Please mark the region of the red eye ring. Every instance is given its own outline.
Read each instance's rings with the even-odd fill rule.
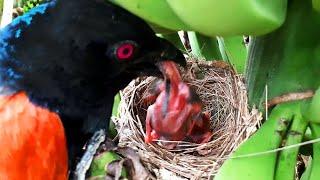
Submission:
[[[124,60],[128,60],[132,58],[134,54],[135,46],[134,44],[126,42],[126,43],[121,44],[117,49],[116,52],[117,59],[121,60],[120,61]]]

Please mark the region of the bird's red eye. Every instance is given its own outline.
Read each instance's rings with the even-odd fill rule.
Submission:
[[[116,55],[117,57],[120,61],[125,60],[130,60],[133,56],[134,55],[135,45],[131,43],[124,43],[120,45],[116,51]]]

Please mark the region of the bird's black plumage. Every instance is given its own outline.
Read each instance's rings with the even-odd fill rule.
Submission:
[[[184,62],[182,54],[169,43],[156,37],[153,32],[145,22],[123,9],[101,0],[56,0],[41,5],[31,10],[23,16],[17,18],[0,32],[0,94],[6,94],[21,91],[25,91],[33,103],[49,109],[58,113],[62,120],[66,131],[71,161],[76,157],[84,144],[94,131],[101,128],[107,128],[113,103],[113,98],[117,91],[125,87],[131,80],[140,75],[152,75],[159,72],[155,64],[159,61],[169,59]],[[121,61],[115,57],[115,52],[120,44],[130,41],[136,45],[134,56],[129,60]]]

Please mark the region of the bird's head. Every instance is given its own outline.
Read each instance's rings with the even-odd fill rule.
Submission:
[[[182,65],[186,64],[183,54],[169,42],[156,36],[154,32],[146,22],[122,8],[102,0],[53,0],[32,9],[24,15],[17,18],[0,32],[0,70],[6,71],[1,76],[4,85],[15,91],[24,90],[36,95],[35,99],[57,99],[63,103],[76,101],[81,96],[84,102],[90,104],[107,95],[112,98],[112,94],[123,88],[133,79],[142,75],[161,75],[158,62],[170,60]]]
[[[180,51],[168,41],[162,38],[157,37],[154,31],[150,28],[148,24],[141,19],[118,6],[103,3],[105,4],[95,8],[95,11],[83,10],[82,14],[87,14],[86,17],[96,17],[90,21],[86,21],[88,29],[83,27],[81,28],[82,33],[86,35],[86,40],[82,35],[79,39],[84,40],[86,53],[83,57],[87,56],[89,61],[102,61],[103,65],[98,62],[96,67],[93,69],[107,72],[106,76],[111,79],[115,78],[139,76],[144,75],[162,75],[163,64],[160,62],[167,61],[172,61],[183,66],[187,65],[185,59],[181,51]],[[73,33],[73,38],[76,38]],[[76,41],[81,42],[80,40]]]
[[[153,32],[149,32],[151,33],[135,38],[137,39],[129,38],[118,41],[114,41],[114,43],[108,45],[104,52],[105,57],[104,58],[107,62],[106,66],[108,74],[111,78],[118,76],[128,75],[141,76],[146,75],[157,76],[164,75],[164,69],[166,69],[166,62],[173,62],[183,66],[187,65],[185,59],[182,53],[175,47],[171,43],[164,39],[156,37]]]

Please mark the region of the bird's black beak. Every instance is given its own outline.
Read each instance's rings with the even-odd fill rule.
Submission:
[[[160,58],[158,61],[158,62],[165,61],[172,61],[178,64],[183,67],[186,67],[186,61],[184,56],[183,53],[168,41],[164,39],[161,38],[160,41],[161,51]]]
[[[186,61],[184,56],[181,51],[176,48],[176,47],[166,40],[164,39],[160,39],[160,42],[162,50],[160,56],[160,60],[157,61],[156,65],[157,67],[160,71],[164,79],[177,79],[176,82],[180,81],[181,79],[179,72],[174,70],[178,70],[174,63],[178,64],[183,67],[187,66],[186,65]]]
[[[158,38],[158,43],[156,44],[152,47],[150,47],[150,50],[147,50],[145,55],[137,61],[134,61],[135,65],[130,67],[131,68],[127,70],[131,72],[136,72],[138,76],[145,76],[143,75],[152,76],[163,76],[163,62],[171,61],[183,67],[186,67],[186,61],[184,56],[182,52],[167,40],[160,38]]]

